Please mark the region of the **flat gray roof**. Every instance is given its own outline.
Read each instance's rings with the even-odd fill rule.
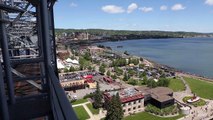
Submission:
[[[140,91],[145,95],[151,95],[152,98],[159,101],[160,102],[161,102],[167,101],[172,99],[174,98],[170,96],[168,96],[174,92],[169,88],[165,87],[161,87],[151,88],[144,86],[140,86],[142,87],[135,88],[139,91]]]

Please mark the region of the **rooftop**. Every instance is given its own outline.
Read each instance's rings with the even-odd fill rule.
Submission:
[[[168,95],[170,95],[174,92],[170,89],[166,87],[162,87],[150,88],[143,86],[141,87],[136,88],[137,90],[142,92],[143,93],[145,94],[143,95],[151,95],[152,98],[159,101],[160,102],[168,101],[169,100],[174,99],[170,96]]]
[[[173,93],[173,92],[170,88],[164,87],[157,87],[155,88],[149,89],[150,92],[157,95],[161,96],[162,95],[168,95]]]
[[[122,103],[130,102],[131,101],[144,98],[143,94],[141,94],[143,93],[134,88],[125,88],[127,89],[123,89],[118,91],[112,91],[104,93],[106,97],[107,96],[109,98],[113,97],[112,96],[117,94],[118,92]]]

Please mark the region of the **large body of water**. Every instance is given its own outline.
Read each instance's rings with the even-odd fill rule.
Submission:
[[[173,39],[149,39],[135,40],[131,40],[114,42],[110,42],[98,43],[106,46],[110,46],[113,50],[122,51],[126,51],[131,54],[147,58],[153,61],[170,66],[176,68],[185,72],[188,72],[194,74],[205,76],[211,78],[213,78],[213,38],[177,38]],[[117,46],[123,46],[123,48],[117,48]]]

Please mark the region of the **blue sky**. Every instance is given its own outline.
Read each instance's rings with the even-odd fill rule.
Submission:
[[[56,28],[73,28],[77,29],[98,28],[104,29],[127,30],[153,30],[176,31],[182,31],[205,32],[213,32],[213,0],[58,0],[55,5],[55,24]]]

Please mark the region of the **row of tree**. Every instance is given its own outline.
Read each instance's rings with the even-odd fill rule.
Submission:
[[[157,81],[153,80],[154,79],[147,80],[147,83],[146,83],[148,87],[152,87],[153,88],[160,86],[164,87],[168,87],[169,86],[170,80],[166,78],[161,78]]]
[[[128,61],[124,58],[120,58],[116,59],[112,61],[112,65],[110,66],[115,67],[120,67],[125,66],[131,64],[138,65],[140,60],[135,58],[132,58],[128,59]]]
[[[55,30],[56,34],[56,35],[60,35],[65,32],[69,34],[71,33],[82,32],[91,34],[96,35],[110,37],[110,36],[113,37],[125,36],[125,38],[136,38],[134,37],[143,38],[169,38],[186,37],[194,37],[202,35],[204,35],[208,36],[213,34],[200,33],[190,32],[179,32],[161,31],[138,31],[120,30],[113,30],[95,29],[57,29]]]

